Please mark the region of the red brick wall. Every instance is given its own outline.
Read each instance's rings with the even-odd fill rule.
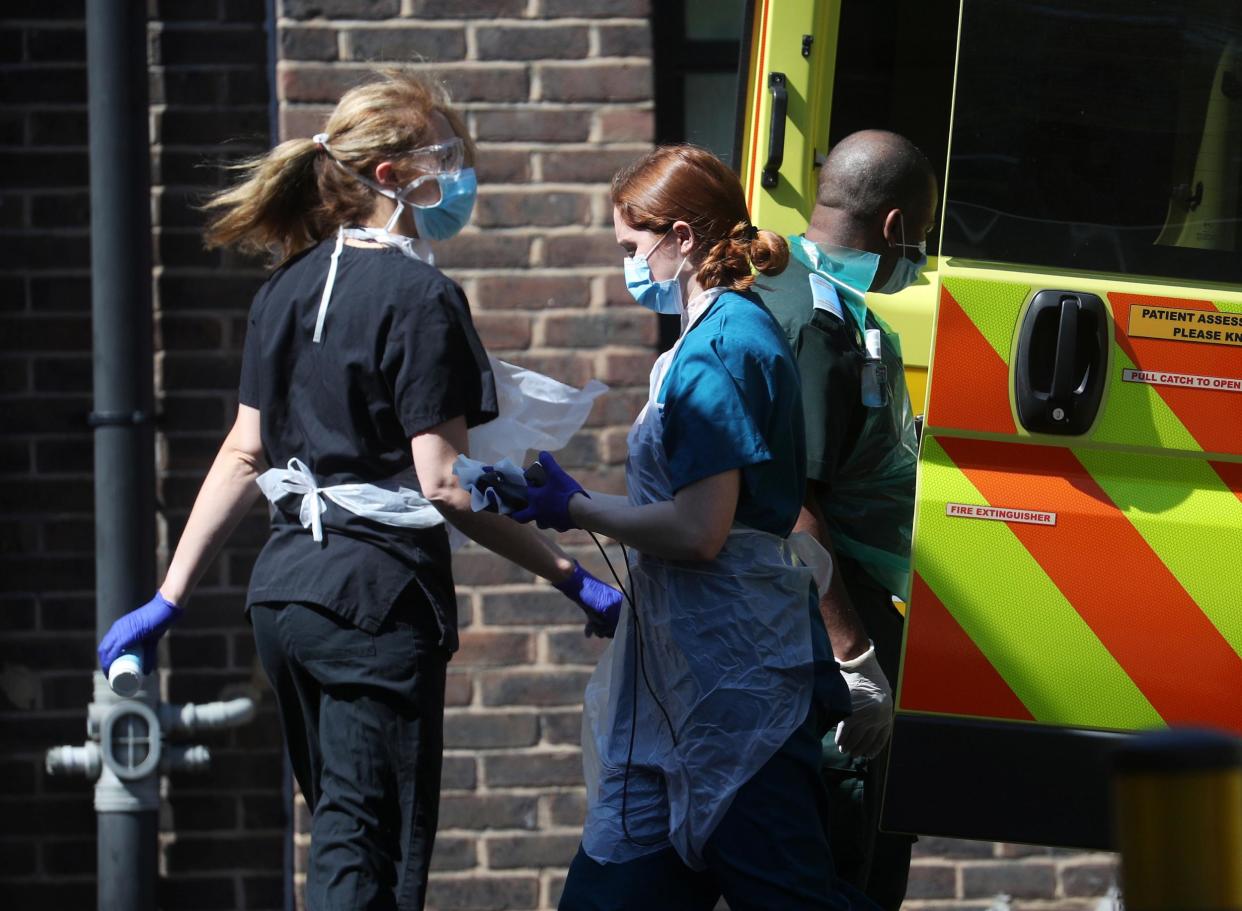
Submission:
[[[200,480],[232,417],[244,315],[263,274],[262,265],[202,249],[194,201],[224,178],[212,163],[265,149],[273,139],[315,133],[335,98],[376,62],[421,60],[446,79],[480,144],[480,200],[472,227],[439,250],[442,266],[467,289],[484,341],[499,355],[579,385],[596,376],[613,386],[561,460],[590,485],[619,490],[625,429],[642,402],[656,338],[655,318],[633,305],[623,286],[606,197],[614,170],[649,147],[653,129],[649,2],[643,0],[278,0],[276,91],[280,137],[269,136],[268,42],[260,0],[162,0],[151,4],[150,50],[155,231],[156,381],[162,409],[158,453],[162,560],[179,533]],[[6,908],[80,908],[94,904],[94,817],[89,786],[79,779],[48,779],[41,767],[48,746],[82,742],[94,646],[91,439],[83,421],[91,404],[83,0],[9,0],[0,11],[0,398],[5,425],[0,451],[0,885]],[[583,811],[578,734],[579,700],[600,644],[583,638],[576,608],[529,575],[474,548],[456,557],[464,646],[451,665],[442,813],[431,899],[437,909],[551,909],[578,839]],[[167,638],[166,699],[204,701],[243,692],[260,697],[260,716],[243,730],[209,737],[215,768],[207,777],[174,776],[163,813],[162,906],[172,909],[282,908],[285,824],[280,733],[240,610],[251,562],[266,532],[260,509],[207,574],[186,621]],[[916,849],[909,908],[987,908],[1004,892],[1017,908],[1090,910],[1111,881],[1112,856],[926,838]],[[568,541],[599,573],[603,571],[588,539]],[[305,807],[298,804],[297,854],[307,848]]]
[[[23,907],[83,906],[94,898],[91,880],[94,820],[89,788],[45,779],[41,755],[49,745],[84,740],[84,707],[90,696],[83,669],[89,667],[94,627],[91,444],[85,425],[91,384],[86,184],[84,38],[74,11],[27,2],[11,5],[0,35],[0,234],[0,413],[5,424],[0,449],[0,745],[0,892]],[[8,22],[7,16],[33,15],[38,10],[39,22]],[[79,856],[89,849],[90,864]]]
[[[91,785],[80,778],[49,778],[42,757],[51,745],[83,743],[95,656],[92,438],[84,420],[91,407],[90,266],[84,0],[16,0],[0,7],[0,405],[5,425],[0,457],[0,890],[5,908],[86,908],[95,906],[95,824]],[[239,344],[249,299],[264,275],[257,265],[202,251],[195,197],[222,177],[208,162],[264,150],[269,144],[269,97],[264,4],[247,0],[165,0],[150,4],[149,47],[155,265],[154,284],[161,561],[182,525],[199,482],[234,413]],[[242,730],[199,738],[211,747],[214,770],[207,776],[176,775],[169,782],[161,820],[164,874],[159,892],[163,908],[282,909],[285,823],[280,734],[267,699],[255,721]],[[240,611],[250,563],[265,531],[261,512],[245,525],[210,571],[185,621],[168,638],[163,694],[169,701],[206,701],[254,690],[253,645]]]

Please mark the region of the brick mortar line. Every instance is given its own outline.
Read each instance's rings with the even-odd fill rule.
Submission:
[[[461,28],[480,27],[522,27],[538,29],[558,27],[568,25],[614,25],[647,26],[649,22],[648,18],[625,17],[603,17],[597,18],[575,17],[562,17],[518,18],[514,17],[478,18],[420,18],[415,15],[401,16],[367,20],[323,17],[300,19],[281,16],[277,19],[277,28],[295,28],[300,26],[314,28],[365,26],[375,28],[398,27],[416,27],[424,23],[435,23],[431,27]]]
[[[29,113],[36,112],[76,113],[85,114],[88,106],[86,102],[68,101],[70,102],[52,102],[23,104],[19,102],[6,102],[5,109],[11,112]]]
[[[305,21],[304,26],[287,25],[285,19],[278,23],[279,27],[287,28],[291,31],[305,30],[310,31],[350,31],[366,29],[388,33],[393,32],[421,30],[428,32],[456,32],[465,30],[465,26],[455,24],[455,20],[427,19],[403,19],[391,18],[376,20],[337,20],[317,18]]]
[[[207,31],[222,31],[252,34],[256,32],[255,23],[235,22],[212,20],[190,20],[172,21],[160,19],[149,19],[147,23],[146,33],[148,37],[157,35],[183,33],[195,33]]]
[[[86,71],[86,62],[66,60],[47,60],[45,61],[24,61],[0,63],[0,73],[28,71],[38,71],[55,69],[64,70]]]

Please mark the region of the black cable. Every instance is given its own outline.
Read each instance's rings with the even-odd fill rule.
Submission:
[[[663,836],[653,841],[643,841],[631,835],[627,825],[628,786],[635,740],[637,717],[637,685],[640,672],[647,689],[665,719],[674,747],[679,744],[670,717],[654,690],[647,674],[643,654],[643,641],[641,625],[635,603],[627,587],[623,585],[604,548],[593,532],[588,532],[596,544],[616,583],[630,607],[636,630],[636,647],[634,653],[634,672],[632,676],[631,711],[631,727],[623,779],[621,822],[626,840],[639,847],[654,847],[668,840]],[[622,542],[621,546],[627,569],[627,578],[632,589],[632,578],[629,573],[628,552]]]

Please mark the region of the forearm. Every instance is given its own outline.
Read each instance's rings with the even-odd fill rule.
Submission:
[[[448,490],[432,501],[444,518],[476,543],[547,580],[558,583],[569,577],[573,570],[573,561],[559,546],[532,527],[520,525],[503,516],[487,511],[475,512],[471,509],[469,495],[460,490]]]
[[[604,535],[652,556],[673,560],[703,560],[715,555],[704,553],[703,536],[698,528],[680,515],[674,500],[638,506],[631,505],[625,498],[593,494],[589,497],[575,496],[570,501],[568,513],[578,527]]]
[[[180,606],[188,599],[201,576],[237,525],[262,493],[255,482],[260,467],[251,455],[226,447],[219,452],[200,489],[160,590],[164,597]]]
[[[819,607],[828,633],[835,657],[843,661],[856,657],[866,651],[869,646],[869,638],[842,580],[841,573],[835,569],[836,558],[830,535],[818,509],[813,503],[813,498],[808,496],[808,506],[804,506],[795,527],[795,532],[801,531],[810,534],[834,556],[834,569],[827,591],[821,593]]]

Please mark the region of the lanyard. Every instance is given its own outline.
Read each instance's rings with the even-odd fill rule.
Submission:
[[[313,337],[313,342],[317,344],[321,342],[327,310],[336,279],[340,255],[346,238],[372,241],[397,249],[409,258],[425,262],[434,266],[434,256],[428,243],[423,239],[394,234],[384,229],[372,228],[346,228],[342,225],[338,230],[326,281],[319,305]]]

